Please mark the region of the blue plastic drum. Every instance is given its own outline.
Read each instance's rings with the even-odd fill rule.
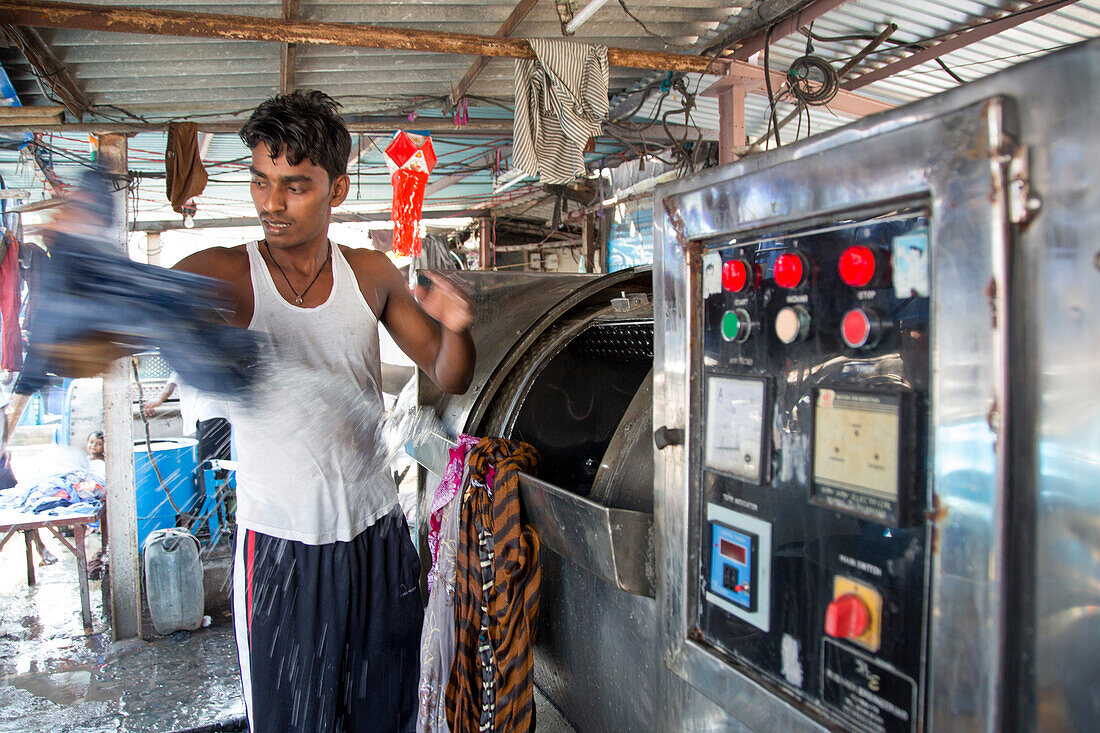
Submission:
[[[147,536],[154,530],[175,527],[177,522],[177,514],[172,502],[183,512],[196,510],[199,499],[196,481],[197,456],[196,452],[197,440],[190,438],[163,438],[153,440],[149,446],[164,483],[163,487],[158,479],[144,441],[134,443],[134,461],[137,515],[138,547],[143,547]],[[172,503],[166,495],[165,489],[171,494]]]

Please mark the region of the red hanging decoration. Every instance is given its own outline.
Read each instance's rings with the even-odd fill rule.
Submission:
[[[393,189],[392,218],[394,225],[393,250],[400,255],[418,255],[422,252],[419,231],[423,200],[428,177],[436,162],[436,158],[430,136],[410,134],[399,130],[385,151],[387,166],[390,171]]]

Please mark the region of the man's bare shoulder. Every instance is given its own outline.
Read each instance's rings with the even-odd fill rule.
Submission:
[[[249,261],[246,244],[233,247],[215,247],[200,251],[182,259],[173,267],[176,269],[223,280],[233,281],[248,273]]]
[[[375,315],[381,318],[391,295],[394,290],[403,286],[403,278],[387,255],[376,250],[364,248],[355,248],[339,245],[341,251],[352,270],[360,290]]]
[[[228,282],[229,294],[233,301],[231,312],[226,318],[230,325],[241,327],[247,327],[253,315],[253,298],[249,257],[246,245],[233,247],[216,247],[200,251],[183,259],[175,265],[174,269],[180,270]]]
[[[348,247],[344,245],[339,245],[341,252],[352,268],[362,285],[364,279],[369,279],[372,283],[396,279],[400,280],[400,274],[390,259],[386,254],[373,249]]]
[[[372,267],[393,267],[392,262],[385,253],[370,248],[350,247],[342,244],[338,247],[352,266],[361,265]]]

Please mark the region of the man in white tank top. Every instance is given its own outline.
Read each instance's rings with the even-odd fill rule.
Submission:
[[[419,630],[422,614],[418,589],[419,566],[388,470],[367,476],[353,454],[364,447],[332,430],[320,438],[299,421],[310,407],[311,394],[301,394],[301,400],[272,401],[262,411],[232,410],[238,453],[238,531],[234,594],[235,621],[247,710],[252,731],[407,731],[415,726]],[[342,204],[350,189],[346,168],[352,140],[332,100],[321,92],[297,92],[272,98],[259,107],[240,132],[251,151],[251,192],[266,239],[236,248],[211,248],[184,259],[176,268],[227,281],[236,301],[228,323],[270,334],[276,361],[274,369],[284,375],[295,369],[381,404],[377,325],[381,321],[400,347],[444,391],[461,394],[469,387],[475,356],[468,330],[473,315],[469,302],[455,287],[441,279],[413,293],[385,254],[371,250],[343,248],[329,242],[327,234],[332,208]]]

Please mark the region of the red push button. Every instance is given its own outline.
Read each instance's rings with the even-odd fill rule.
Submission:
[[[863,635],[869,629],[871,621],[870,611],[864,601],[856,593],[845,593],[834,600],[827,606],[825,621],[825,634],[835,638],[855,639]]]
[[[841,327],[841,335],[844,342],[849,348],[861,348],[876,345],[881,329],[881,322],[877,315],[859,308],[854,308],[846,313],[842,320]]]
[[[736,293],[741,292],[749,287],[749,280],[750,269],[745,261],[738,259],[733,259],[724,263],[722,271],[722,283],[725,290]]]
[[[839,275],[842,281],[852,287],[864,287],[872,281],[876,268],[876,262],[874,253],[869,247],[859,245],[850,247],[843,252],[838,264]]]
[[[777,285],[784,288],[791,289],[799,287],[805,280],[806,268],[804,259],[800,255],[793,253],[786,253],[779,256],[774,263],[774,279]]]

